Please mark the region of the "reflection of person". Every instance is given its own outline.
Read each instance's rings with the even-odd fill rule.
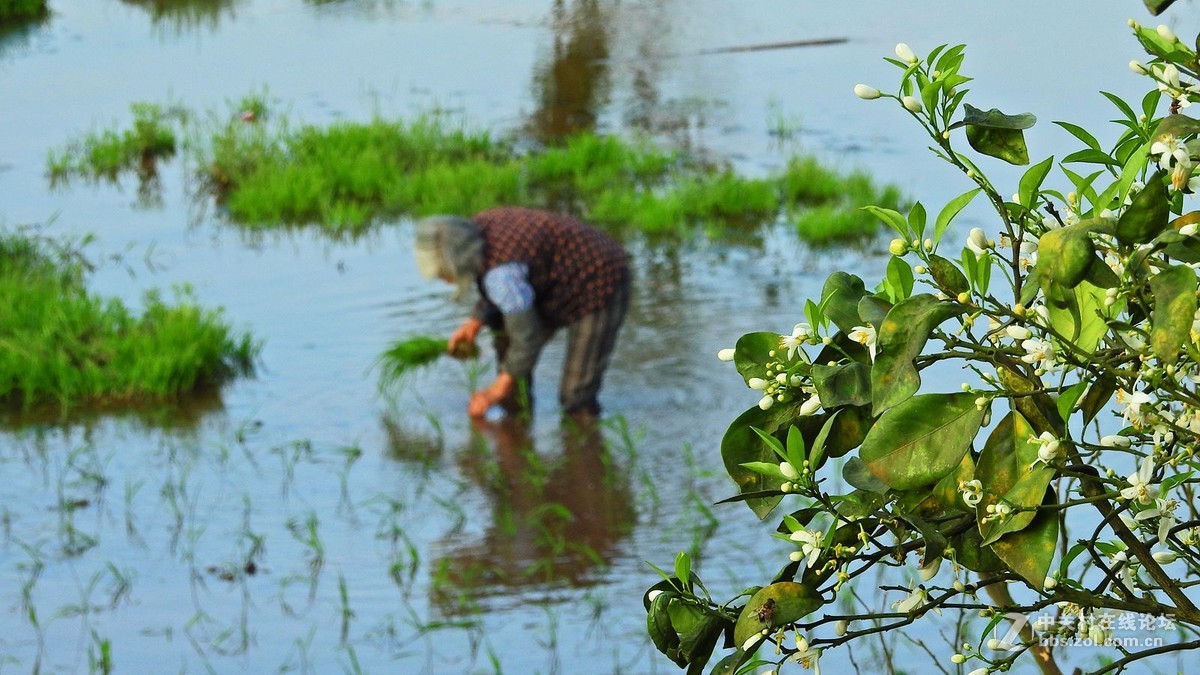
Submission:
[[[474,284],[481,295],[473,313],[448,339],[451,353],[472,344],[485,324],[495,331],[499,372],[493,384],[472,394],[468,410],[473,417],[483,416],[493,405],[502,404],[511,409],[519,402],[527,404],[534,367],[544,345],[559,328],[568,328],[568,344],[558,398],[565,413],[579,418],[599,415],[598,392],[628,306],[630,281],[626,253],[620,244],[598,230],[570,216],[526,208],[504,207],[484,211],[468,219],[450,216],[428,217],[417,224],[415,252],[419,269],[426,278],[440,278],[465,290]]]
[[[472,421],[478,440],[490,449],[496,465],[480,461],[476,449],[464,451],[457,457],[467,478],[483,487],[492,511],[483,534],[464,538],[457,530],[438,543],[433,565],[448,582],[431,589],[436,605],[446,615],[459,614],[464,597],[476,602],[490,595],[516,595],[521,587],[535,585],[583,587],[597,583],[604,569],[622,554],[623,543],[634,529],[636,514],[626,471],[612,458],[599,425],[563,421],[560,428],[562,443],[561,452],[540,454],[535,446],[528,420],[513,415],[495,421],[479,418]]]

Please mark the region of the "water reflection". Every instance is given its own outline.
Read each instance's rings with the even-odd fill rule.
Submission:
[[[430,566],[435,579],[430,589],[434,604],[445,617],[473,610],[475,600],[545,584],[587,586],[599,582],[598,574],[619,554],[621,543],[633,530],[635,519],[634,502],[626,473],[614,463],[599,425],[579,425],[564,420],[560,432],[562,453],[551,459],[535,450],[528,423],[516,416],[494,421],[475,422],[475,445],[460,452],[457,458],[466,477],[486,491],[492,509],[485,533],[469,539],[457,534],[448,535],[434,546],[444,552]]]
[[[541,142],[550,143],[581,131],[589,131],[595,128],[599,109],[607,102],[610,84],[607,62],[612,29],[607,10],[599,0],[575,0],[569,3],[555,0],[551,20],[553,44],[548,58],[536,66],[533,78],[537,107],[529,121],[530,135]]]
[[[245,0],[122,0],[122,2],[142,8],[149,12],[154,26],[160,29],[168,30],[177,36],[199,28],[216,29],[223,18],[232,19],[235,15],[235,9]]]
[[[67,425],[85,430],[100,428],[112,420],[130,421],[134,428],[142,430],[169,430],[189,434],[200,433],[204,421],[225,413],[225,407],[219,387],[204,387],[172,401],[140,404],[128,403],[105,405],[66,407],[50,404],[24,409],[18,406],[0,407],[0,428],[17,429],[36,427],[54,427]]]

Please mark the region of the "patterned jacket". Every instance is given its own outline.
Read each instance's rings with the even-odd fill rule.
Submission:
[[[522,263],[528,266],[528,280],[534,291],[534,306],[539,318],[547,328],[555,329],[567,326],[590,313],[606,306],[627,281],[629,273],[626,253],[620,244],[602,232],[568,215],[527,208],[501,207],[483,211],[470,219],[478,225],[484,241],[482,274],[507,263]],[[481,287],[481,300],[475,311],[477,317],[494,322],[499,312]]]

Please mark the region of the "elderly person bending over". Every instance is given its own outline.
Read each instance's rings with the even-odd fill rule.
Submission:
[[[511,411],[519,404],[528,404],[533,370],[543,346],[559,328],[568,328],[568,342],[559,394],[563,412],[577,418],[596,418],[600,411],[597,396],[628,305],[630,280],[626,254],[621,245],[600,231],[570,216],[532,209],[507,207],[486,210],[468,219],[450,216],[429,217],[417,223],[415,251],[420,272],[427,278],[440,278],[465,290],[473,284],[481,296],[472,314],[448,339],[451,353],[474,342],[484,325],[494,329],[499,371],[493,384],[472,394],[467,411],[476,418],[499,403]]]

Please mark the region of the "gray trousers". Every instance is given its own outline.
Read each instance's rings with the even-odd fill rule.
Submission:
[[[559,401],[564,414],[585,414],[598,416],[601,410],[598,400],[603,378],[616,344],[618,334],[626,316],[630,298],[630,288],[627,280],[608,305],[583,317],[567,327],[567,345],[559,391]],[[532,377],[523,382],[518,382],[517,399],[504,405],[509,412],[532,409]],[[494,341],[498,360],[502,363],[509,344],[507,334],[502,330],[495,330]],[[555,331],[551,330],[546,332],[541,341],[542,346],[552,337]]]

